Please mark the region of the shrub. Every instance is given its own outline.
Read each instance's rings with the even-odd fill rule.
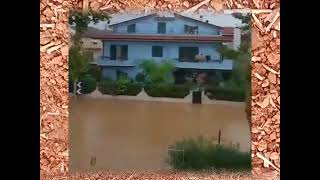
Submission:
[[[139,73],[135,76],[135,80],[138,82],[144,82],[145,81],[145,77],[143,73]]]
[[[86,74],[90,74],[96,81],[100,81],[102,72],[101,71],[99,67],[97,66],[90,66],[87,72],[86,73]]]
[[[229,146],[220,145],[212,143],[210,140],[202,138],[196,139],[185,139],[181,141],[176,142],[174,146],[170,146],[171,149],[183,150],[183,152],[179,151],[173,152],[174,151],[169,152],[169,161],[174,168],[179,169],[202,170],[211,168],[220,169],[245,170],[249,170],[251,167],[251,156],[250,152],[241,152],[238,147],[233,145]]]
[[[222,100],[233,101],[241,101],[239,102],[245,101],[246,94],[244,88],[235,88],[225,87],[207,86],[205,92],[207,94],[210,99]]]
[[[150,84],[145,86],[145,90],[148,95],[154,97],[166,97],[179,98],[183,98],[188,95],[190,91],[190,87],[186,85],[181,85],[163,84]]]
[[[118,87],[123,85],[124,84],[113,82],[103,81],[101,82],[100,82],[98,86],[98,90],[103,94],[116,95],[124,95],[135,96],[139,93],[140,93],[142,89],[142,85],[138,83],[130,83],[126,84],[126,87]]]
[[[80,78],[79,82],[83,82],[81,84],[81,91],[79,91],[83,94],[91,93],[92,92],[96,89],[97,84],[95,78],[94,79],[91,75],[87,74],[87,75],[80,77]]]
[[[118,93],[118,95],[125,95],[134,96],[138,95],[141,91],[142,89],[142,85],[138,83],[130,83],[129,85],[128,83],[126,90],[122,92]]]
[[[173,72],[175,68],[173,63],[169,61],[164,61],[160,63],[152,59],[143,60],[139,65],[139,66],[143,71],[145,75],[146,80],[152,83],[169,83],[174,82]]]
[[[114,82],[108,81],[102,81],[98,83],[98,88],[99,92],[101,92],[103,94],[116,95],[116,86],[115,88],[116,84]]]
[[[119,94],[123,93],[127,91],[127,88],[130,82],[130,80],[127,76],[123,75],[119,76],[119,77],[116,82],[116,90],[117,94]]]

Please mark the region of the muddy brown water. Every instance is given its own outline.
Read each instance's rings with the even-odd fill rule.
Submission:
[[[212,138],[217,138],[219,130],[221,130],[221,138],[224,143],[239,143],[241,151],[249,151],[251,147],[250,131],[244,110],[246,105],[230,106],[232,105],[215,105],[172,103],[101,99],[88,99],[80,98],[76,100],[70,98],[69,106],[70,108],[69,114],[70,120],[69,124],[70,142],[69,158],[71,171],[102,170],[147,170],[164,169],[169,166],[166,162],[168,155],[167,147],[184,138],[201,136]],[[96,160],[94,167],[89,164],[93,156]]]

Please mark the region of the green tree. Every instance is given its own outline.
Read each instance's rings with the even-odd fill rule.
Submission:
[[[100,21],[108,21],[109,23],[110,17],[107,13],[103,12],[98,12],[90,11],[86,12],[80,11],[73,11],[69,13],[69,25],[75,25],[75,33],[72,38],[74,47],[75,46],[80,46],[81,44],[80,42],[83,35],[87,30],[89,23],[93,22],[95,24],[99,22]]]
[[[72,45],[69,50],[69,72],[72,79],[74,83],[73,87],[74,89],[74,93],[76,93],[76,86],[80,78],[84,73],[88,71],[90,59],[91,57],[82,50],[81,44],[81,40],[88,27],[89,23],[92,22],[95,24],[101,21],[109,20],[110,18],[108,14],[99,12],[87,11],[89,12],[77,11],[72,11],[69,15],[69,25],[75,25],[75,33],[72,37],[72,41],[73,41]]]
[[[242,20],[243,25],[241,29],[242,31],[240,48],[236,51],[237,50],[228,49],[225,45],[222,52],[222,54],[226,57],[235,60],[235,66],[232,72],[231,83],[231,84],[245,88],[246,92],[246,109],[245,109],[249,123],[250,127],[251,125],[251,70],[252,69],[251,62],[251,15],[250,13],[244,14],[238,13],[233,14],[234,17]]]
[[[139,65],[143,70],[146,80],[150,82],[155,84],[168,83],[172,83],[174,80],[173,76],[174,66],[171,62],[167,61],[162,63],[158,63],[151,59],[149,60],[143,60],[141,64]]]

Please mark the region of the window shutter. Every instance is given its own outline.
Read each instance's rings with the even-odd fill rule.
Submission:
[[[161,46],[152,46],[152,57],[163,57],[163,47]]]
[[[115,45],[111,45],[110,50],[110,58],[111,60],[115,60],[116,58],[116,46]]]
[[[166,23],[162,22],[159,22],[158,25],[158,33],[165,34],[166,32]]]

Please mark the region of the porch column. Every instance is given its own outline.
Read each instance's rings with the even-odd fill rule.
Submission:
[[[223,60],[223,43],[221,41],[220,45],[221,49],[220,58],[221,63]]]

